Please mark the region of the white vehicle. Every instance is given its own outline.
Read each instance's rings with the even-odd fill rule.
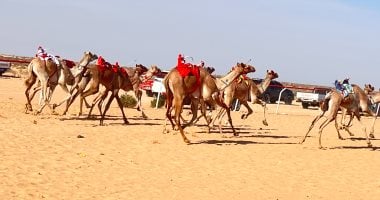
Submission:
[[[313,88],[315,89],[311,92],[297,92],[296,95],[296,101],[302,103],[302,107],[305,109],[306,109],[310,106],[319,106],[319,102],[320,102],[324,99],[326,94],[329,90],[328,88]]]

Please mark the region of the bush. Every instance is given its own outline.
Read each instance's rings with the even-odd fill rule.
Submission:
[[[120,97],[123,107],[132,108],[136,106],[137,104],[137,100],[132,95],[126,94],[124,94]]]
[[[161,95],[160,94],[160,98],[158,104],[158,108],[160,108],[164,106],[165,104],[165,96]],[[154,108],[156,107],[157,99],[156,95],[151,102],[151,107]]]

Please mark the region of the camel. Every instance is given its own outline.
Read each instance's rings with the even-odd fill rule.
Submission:
[[[371,84],[365,84],[364,90],[364,94],[368,96],[366,97],[370,100],[368,101],[366,98],[362,98],[363,104],[367,104],[366,103],[371,106],[370,108],[369,106],[368,106],[364,108],[364,112],[366,112],[370,115],[374,117],[373,120],[369,134],[369,138],[374,138],[374,127],[377,116],[378,110],[375,112],[372,111],[371,107],[373,106],[379,103],[380,101],[380,93],[375,91],[374,92],[374,87],[371,86]],[[349,133],[350,137],[355,135],[348,129],[352,126],[352,121],[354,117],[353,113],[346,110],[347,109],[342,108],[342,117],[340,123],[339,129],[342,129]],[[349,120],[347,124],[344,123],[345,119],[345,118],[348,113],[349,117]],[[340,139],[342,139],[341,136]]]
[[[91,62],[97,59],[97,55],[90,52],[84,52],[83,56],[77,65],[71,61],[70,61],[63,59],[59,59],[62,65],[61,64],[61,69],[59,74],[58,83],[57,82],[67,95],[61,102],[57,104],[53,104],[53,110],[65,102],[68,104],[73,92],[73,90],[77,88],[80,81],[81,81],[83,73],[86,69],[86,66]],[[33,93],[29,97],[31,101],[36,93],[41,90],[41,82],[38,82],[38,86],[37,86],[33,89]],[[70,68],[69,65],[74,65],[74,66]],[[68,86],[72,86],[71,87],[69,91]]]
[[[30,96],[30,90],[36,82],[38,78],[41,84],[41,89],[40,108],[33,114],[38,114],[42,112],[43,108],[47,105],[50,107],[49,103],[52,94],[56,86],[61,73],[62,73],[61,67],[57,65],[54,61],[50,60],[45,61],[37,57],[34,57],[28,66],[28,76],[24,83],[26,86],[25,94],[27,99],[27,103],[25,105],[25,114],[29,111],[33,111],[31,101],[34,95]],[[61,61],[60,65],[64,64]]]
[[[161,72],[161,71],[156,65],[152,65],[149,69],[146,69],[146,67],[140,64],[134,68],[130,67],[124,68],[126,71],[133,85],[133,90],[135,94],[137,101],[137,107],[136,109],[141,112],[143,118],[146,119],[147,117],[142,108],[142,102],[141,100],[142,96],[142,92],[139,88],[139,86],[143,81],[142,79],[146,80],[150,79],[157,74]],[[90,119],[93,108],[94,107],[96,103],[98,103],[98,107],[101,115],[102,112],[101,109],[103,101],[104,101],[108,94],[109,90],[107,90],[104,86],[103,90],[100,90],[97,97],[95,97],[94,101],[93,99],[92,106],[90,106],[90,110],[88,116]]]
[[[224,103],[231,106],[233,99],[238,99],[243,106],[247,107],[248,113],[242,114],[241,119],[247,119],[249,115],[251,115],[253,112],[247,101],[250,99],[253,104],[256,103],[262,105],[264,113],[264,118],[262,122],[266,127],[268,124],[266,118],[266,103],[258,98],[269,86],[272,80],[278,78],[278,74],[272,70],[268,70],[265,79],[258,85],[251,79],[242,80],[244,79],[238,79],[226,88],[224,92]],[[221,110],[218,114],[213,120],[212,125],[216,119],[220,119],[219,123],[219,127],[221,127],[222,119],[225,114],[225,110]]]
[[[191,143],[186,137],[184,133],[184,129],[187,124],[181,126],[180,117],[183,106],[183,101],[186,96],[191,95],[192,97],[192,104],[196,105],[191,107],[198,109],[198,99],[205,102],[212,102],[227,109],[230,108],[222,102],[220,91],[224,90],[227,86],[231,84],[233,80],[237,78],[240,74],[253,72],[255,71],[254,67],[246,65],[242,63],[238,63],[225,77],[216,80],[203,68],[199,68],[199,79],[194,76],[188,76],[182,77],[177,68],[173,68],[164,78],[164,84],[166,91],[166,109],[167,107],[166,116],[172,125],[172,128],[178,127],[178,128],[185,143]],[[232,124],[232,121],[229,110],[226,111],[229,118],[229,121],[235,136],[237,134]],[[175,112],[175,125],[172,119],[171,114],[173,108]],[[193,110],[193,117],[191,121],[196,120],[196,110]]]
[[[82,113],[82,107],[84,98],[90,95],[92,95],[98,92],[100,84],[106,87],[107,93],[111,90],[111,95],[107,102],[105,106],[104,112],[101,113],[100,126],[104,125],[103,120],[104,122],[104,117],[108,109],[114,98],[116,98],[118,104],[123,116],[124,123],[129,124],[124,112],[123,108],[118,92],[121,88],[122,90],[127,91],[134,89],[134,84],[139,81],[138,76],[149,70],[145,66],[141,65],[136,65],[137,79],[131,80],[128,75],[126,71],[119,67],[116,73],[113,68],[109,67],[102,69],[97,65],[91,65],[87,67],[91,74],[92,80],[91,84],[88,89],[81,94],[80,99],[80,116]]]
[[[366,128],[362,122],[361,117],[359,112],[359,108],[361,108],[363,112],[367,112],[371,115],[373,115],[372,111],[368,108],[369,100],[363,89],[362,90],[359,86],[352,84],[353,90],[353,94],[350,94],[348,97],[344,98],[340,92],[334,89],[331,90],[326,96],[324,101],[320,104],[321,112],[319,115],[315,117],[310,126],[307,132],[303,138],[300,142],[301,144],[305,141],[307,136],[310,132],[314,126],[317,121],[322,117],[323,117],[326,112],[328,113],[326,117],[325,121],[323,121],[319,128],[319,148],[323,149],[321,142],[321,138],[323,129],[331,122],[335,120],[335,126],[338,133],[339,139],[343,139],[342,138],[339,132],[338,124],[336,120],[339,108],[345,109],[349,112],[353,113],[361,125],[364,133],[365,134],[368,147],[372,146],[368,135],[366,131]]]

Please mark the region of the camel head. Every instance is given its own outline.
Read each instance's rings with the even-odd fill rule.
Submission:
[[[149,69],[145,74],[145,79],[150,79],[154,76],[161,72],[161,69],[156,66],[157,65],[152,65]]]
[[[365,84],[364,88],[364,92],[367,94],[368,94],[374,91],[375,90],[374,86],[373,86],[370,84]]]
[[[91,62],[97,59],[98,57],[97,55],[92,53],[88,51],[86,51],[85,53],[84,51],[84,56],[82,58],[79,63],[79,66],[83,66],[82,67],[86,66]]]
[[[253,72],[257,71],[254,69],[256,68],[251,65],[249,65],[242,63],[237,63],[235,67],[232,68],[232,70],[236,70],[241,74],[245,74]]]
[[[267,70],[267,75],[266,76],[270,79],[272,80],[278,78],[279,77],[277,73],[275,71],[271,70]]]
[[[206,71],[210,74],[212,74],[215,70],[215,68],[213,67],[205,67]]]
[[[139,76],[148,71],[148,68],[141,64],[136,64],[135,68],[137,73],[138,73]]]

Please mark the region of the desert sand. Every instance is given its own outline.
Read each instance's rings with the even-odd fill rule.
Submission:
[[[163,135],[164,109],[150,108],[150,97],[144,97],[144,109],[149,118],[145,120],[140,117],[140,113],[134,109],[124,109],[131,124],[124,125],[117,104],[113,103],[105,121],[105,126],[99,126],[99,120],[75,116],[79,109],[77,100],[70,109],[68,115],[62,116],[63,107],[56,108],[57,114],[53,114],[47,107],[40,115],[24,114],[25,101],[23,78],[0,77],[0,199],[169,199],[367,199],[380,199],[380,121],[375,128],[375,137],[372,141],[374,148],[368,148],[358,122],[354,120],[353,137],[343,132],[344,140],[339,140],[333,124],[329,125],[323,133],[322,144],[327,148],[323,150],[318,148],[318,136],[317,129],[313,130],[304,144],[298,144],[314,117],[320,112],[316,109],[304,109],[296,102],[291,105],[280,105],[277,115],[275,103],[268,105],[268,126],[262,125],[262,107],[253,105],[254,114],[245,120],[240,119],[241,112],[232,112],[233,122],[241,136],[231,138],[232,132],[225,126],[226,134],[220,135],[217,129],[207,135],[203,119],[197,125],[186,129],[188,138],[193,142],[189,145],[185,144],[180,135],[173,131]],[[56,103],[64,97],[62,91],[58,86],[51,102]],[[368,127],[371,123],[371,118],[364,117],[363,121]],[[33,102],[34,109],[38,107],[36,98]]]

